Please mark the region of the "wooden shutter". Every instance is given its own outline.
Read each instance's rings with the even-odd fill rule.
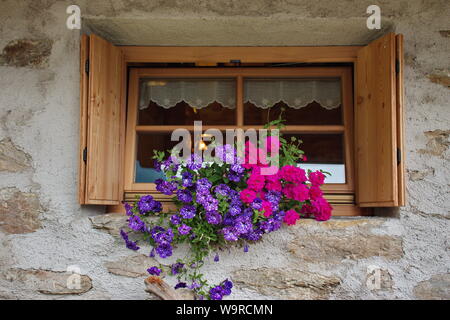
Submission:
[[[81,86],[80,103],[81,107],[80,136],[79,200],[80,204],[93,204],[110,205],[119,204],[123,197],[123,166],[125,119],[125,109],[123,87],[125,76],[125,66],[121,49],[94,35],[87,36],[83,34],[81,42]]]
[[[404,205],[404,171],[403,132],[403,98],[402,69],[403,65],[402,52],[402,36],[390,33],[362,48],[358,52],[355,67],[355,98],[356,102],[355,115],[355,138],[356,176],[357,180],[356,193],[358,205],[364,207],[387,207]]]

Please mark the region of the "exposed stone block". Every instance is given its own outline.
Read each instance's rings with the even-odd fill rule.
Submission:
[[[0,141],[0,171],[14,172],[18,172],[23,171],[30,168],[31,158],[28,154],[18,148],[11,140],[12,139],[7,138]]]
[[[33,232],[41,227],[41,223],[39,217],[43,209],[37,194],[33,193],[22,192],[16,188],[6,188],[0,190],[0,230],[10,234],[20,234]]]
[[[419,284],[415,286],[414,290],[414,294],[418,299],[427,300],[450,300],[450,273],[445,274],[435,275],[428,280],[420,282]]]
[[[89,291],[92,287],[92,281],[90,277],[86,275],[71,274],[66,272],[46,270],[26,269],[12,268],[3,273],[2,276],[5,280],[14,282],[15,286],[45,294],[56,295],[60,295],[81,294]]]
[[[357,260],[377,256],[383,257],[389,260],[394,260],[399,259],[403,256],[402,243],[401,238],[390,236],[362,234],[354,233],[356,234],[345,234],[327,235],[313,234],[301,235],[295,238],[288,246],[289,251],[295,256],[306,262],[315,263],[339,263],[343,260],[348,259]]]
[[[428,76],[429,79],[434,83],[440,84],[448,88],[450,88],[450,74],[449,70],[439,70],[429,75]]]
[[[103,214],[98,216],[89,217],[93,227],[100,230],[108,233],[112,235],[118,236],[121,230],[127,226],[127,216],[118,214]]]
[[[413,181],[417,181],[422,180],[426,177],[430,175],[434,175],[435,171],[433,168],[422,171],[416,170],[407,170],[409,177],[410,180]]]
[[[110,273],[117,275],[136,278],[148,275],[147,269],[152,266],[160,264],[156,260],[145,255],[133,255],[124,257],[116,261],[111,261],[104,264]]]
[[[450,130],[436,130],[432,131],[428,131],[424,132],[424,133],[428,140],[426,144],[426,149],[420,149],[418,152],[422,154],[428,154],[440,157],[442,157],[444,153],[448,148],[450,144],[449,138]]]
[[[0,56],[0,65],[3,65],[19,67],[43,67],[47,64],[49,55],[50,56],[53,43],[53,40],[47,39],[20,39],[11,41],[5,46],[1,55]]]
[[[245,287],[258,292],[263,295],[275,297],[282,299],[293,299],[297,300],[308,299],[327,299],[336,287],[340,285],[340,279],[336,277],[329,277],[314,273],[296,269],[276,268],[259,268],[255,269],[239,270],[233,273],[232,279],[237,286]]]

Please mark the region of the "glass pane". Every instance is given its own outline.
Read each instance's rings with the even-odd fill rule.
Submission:
[[[135,183],[151,183],[160,178],[164,178],[162,174],[154,169],[153,150],[166,151],[171,149],[180,142],[178,141],[171,141],[171,132],[165,133],[139,133],[137,136],[137,150],[135,166]],[[204,133],[202,135],[203,139],[196,147],[202,150],[206,150],[211,142],[211,135]],[[225,139],[225,133],[222,131],[223,139]],[[194,139],[192,131],[191,133],[191,138]],[[195,146],[192,146],[191,152],[194,152],[193,147]],[[214,150],[212,153],[214,157]]]
[[[204,125],[230,125],[235,123],[236,115],[236,84],[234,79],[154,79],[142,78],[140,82],[139,113],[138,120],[138,125],[193,125],[194,120],[202,120]]]
[[[337,125],[342,123],[341,86],[340,79],[249,79],[244,81],[244,123],[247,125],[259,125],[267,123],[269,118],[271,120],[278,118],[282,107],[286,108],[283,115],[287,125]]]
[[[153,150],[168,150],[174,147],[179,142],[170,140],[171,133],[153,133],[149,134],[137,134],[137,151],[135,165],[135,183],[150,183],[159,178],[163,178],[162,174],[154,169],[153,160]]]
[[[343,134],[284,134],[283,137],[289,141],[293,137],[304,142],[300,145],[300,149],[304,151],[307,158],[307,162],[302,162],[300,166],[304,169],[318,170],[321,169],[331,173],[332,175],[326,177],[326,183],[345,183],[345,167],[344,144]]]

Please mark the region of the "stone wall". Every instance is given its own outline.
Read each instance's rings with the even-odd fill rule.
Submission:
[[[124,248],[116,230],[124,223],[124,217],[104,214],[104,207],[77,205],[77,166],[79,111],[79,30],[68,30],[65,26],[67,5],[75,3],[81,7],[84,29],[93,31],[117,44],[166,45],[336,45],[365,44],[389,30],[405,34],[405,107],[407,187],[408,205],[393,213],[379,211],[378,217],[336,218],[324,223],[304,221],[286,231],[272,234],[245,253],[240,248],[222,253],[219,265],[209,260],[204,270],[211,280],[218,281],[227,276],[234,280],[236,288],[230,299],[396,299],[450,299],[449,218],[450,155],[449,150],[450,116],[449,101],[450,65],[450,3],[445,0],[378,1],[383,15],[382,30],[372,31],[365,28],[366,9],[373,1],[273,1],[269,0],[239,1],[138,1],[120,0],[106,1],[4,0],[0,5],[0,184],[0,299],[153,299],[144,290],[145,267],[154,261],[141,253],[134,253]],[[81,269],[80,289],[71,289],[65,285],[72,269]],[[372,285],[376,276],[379,285]]]

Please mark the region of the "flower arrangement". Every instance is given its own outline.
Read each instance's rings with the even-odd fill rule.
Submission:
[[[179,259],[169,267],[161,265],[149,267],[149,275],[158,276],[165,274],[176,276],[178,280],[175,289],[186,287],[194,291],[198,299],[207,299],[220,300],[231,293],[233,283],[227,279],[216,285],[209,285],[200,270],[206,258],[215,252],[214,261],[219,262],[218,250],[237,244],[242,245],[244,252],[248,252],[249,245],[261,239],[265,235],[280,229],[283,225],[292,226],[301,218],[314,218],[321,221],[330,219],[332,208],[324,198],[321,189],[325,176],[323,171],[307,172],[299,167],[298,163],[307,159],[299,147],[301,141],[294,139],[287,141],[281,135],[275,136],[270,129],[265,141],[266,152],[262,147],[246,142],[243,157],[239,157],[235,147],[230,145],[215,145],[215,153],[224,163],[202,162],[195,154],[183,162],[172,156],[165,159],[165,152],[155,151],[155,167],[164,173],[165,178],[155,181],[157,190],[163,194],[172,197],[177,209],[173,211],[163,212],[162,205],[150,195],[141,196],[134,204],[125,203],[129,228],[142,236],[144,241],[153,247],[149,255],[164,258],[172,256],[173,248],[179,243],[188,243],[190,248],[188,256],[183,259]],[[262,171],[271,167],[271,155],[279,152],[279,170],[270,175],[264,175]],[[121,234],[127,247],[132,250],[139,250],[138,242],[130,240],[127,233],[121,229]],[[284,125],[281,118],[267,124],[266,128],[276,127],[280,129]],[[256,161],[249,161],[253,154],[259,155]]]

